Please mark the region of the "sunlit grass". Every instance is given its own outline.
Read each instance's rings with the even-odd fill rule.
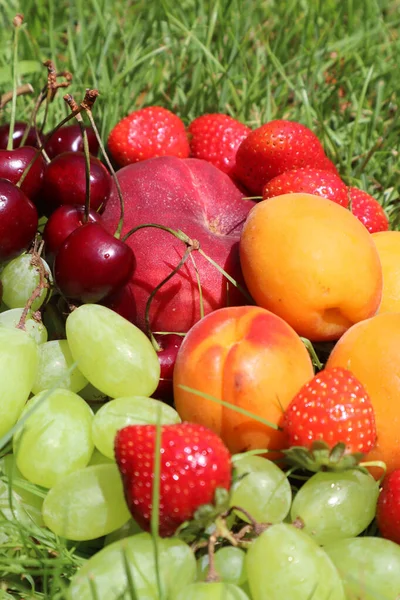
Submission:
[[[286,118],[301,121],[316,132],[347,183],[357,185],[376,196],[387,210],[394,228],[400,228],[400,216],[398,184],[400,172],[399,145],[400,131],[398,101],[400,90],[398,72],[400,3],[393,0],[259,0],[247,3],[239,0],[61,0],[0,0],[0,93],[12,89],[12,19],[17,12],[24,13],[25,21],[20,37],[18,74],[20,83],[31,82],[37,94],[47,79],[42,61],[52,59],[59,70],[70,70],[74,77],[69,90],[79,102],[87,88],[98,88],[100,95],[93,110],[104,141],[113,125],[133,109],[153,104],[163,105],[179,114],[186,124],[203,112],[225,112],[243,121],[253,128],[272,118]],[[101,540],[75,545],[59,538],[32,523],[10,520],[3,509],[0,513],[0,598],[65,598],[69,579],[84,560],[103,545]],[[69,114],[60,92],[51,106],[48,127]],[[35,98],[26,96],[17,100],[17,118],[28,119]],[[6,123],[11,109],[7,106],[1,119]],[[32,490],[40,494],[44,491],[32,485]],[[1,481],[8,482],[4,472]]]

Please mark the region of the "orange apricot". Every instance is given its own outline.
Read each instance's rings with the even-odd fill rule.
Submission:
[[[370,396],[374,408],[377,432],[377,445],[367,456],[365,460],[372,461],[380,460],[385,462],[389,472],[400,467],[400,361],[399,357],[400,341],[400,313],[382,313],[355,325],[344,334],[334,347],[327,362],[326,367],[342,366],[352,371],[365,387]]]
[[[253,306],[223,308],[210,313],[191,328],[180,347],[174,369],[174,396],[175,406],[182,420],[203,424],[221,436],[231,452],[235,453],[257,448],[279,450],[286,446],[286,437],[282,432],[236,411],[233,407],[239,407],[270,422],[277,426],[281,425],[284,410],[301,387],[313,377],[313,366],[308,353],[301,339],[283,319],[262,308]],[[201,392],[233,405],[229,407],[182,389],[181,384]]]
[[[330,200],[313,195],[296,193],[283,195],[262,201],[252,208],[245,222],[240,242],[240,259],[245,282],[257,305],[272,311],[288,322],[298,334],[314,341],[337,340],[352,325],[375,314],[380,302],[382,290],[382,271],[377,250],[369,232],[351,212]]]
[[[385,231],[372,234],[373,239],[381,261],[383,278],[383,287],[382,298],[378,313],[391,312],[400,312],[400,231]]]

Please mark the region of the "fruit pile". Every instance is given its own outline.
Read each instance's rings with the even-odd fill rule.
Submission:
[[[179,117],[163,107],[152,106],[131,112],[111,129],[106,153],[92,116],[97,90],[88,90],[80,105],[67,93],[71,115],[47,135],[35,124],[38,108],[71,82],[70,74],[58,74],[49,60],[48,80],[37,101],[31,124],[12,120],[0,127],[0,384],[1,508],[7,519],[29,526],[38,540],[44,527],[72,547],[93,540],[95,549],[73,577],[66,596],[71,600],[127,598],[177,600],[227,599],[290,600],[396,600],[400,593],[400,369],[397,353],[400,341],[400,232],[389,230],[388,218],[378,201],[364,191],[344,182],[313,131],[298,122],[273,120],[253,130],[226,114],[200,115],[186,127]]]

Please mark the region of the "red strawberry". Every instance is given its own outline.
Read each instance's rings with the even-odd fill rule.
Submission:
[[[292,193],[307,193],[321,196],[331,200],[347,208],[349,201],[349,197],[346,184],[333,172],[324,170],[306,167],[306,168],[287,171],[273,178],[264,186],[263,193],[263,199],[266,199],[283,194]]]
[[[300,389],[287,408],[284,415],[283,429],[288,437],[289,446],[301,446],[311,449],[313,441],[324,440],[331,448],[340,442],[346,444],[346,453],[367,453],[374,447],[376,440],[376,432],[374,412],[370,398],[364,387],[350,371],[341,367],[332,367],[322,371]]]
[[[337,172],[336,168],[326,156],[323,148],[317,136],[307,127],[297,122],[284,120],[274,120],[263,125],[249,134],[239,146],[236,157],[236,176],[253,194],[261,194],[264,186],[268,181],[286,171],[301,168],[310,167]]]
[[[213,502],[216,489],[221,488],[229,489],[231,482],[231,466],[230,453],[220,438],[213,432],[203,426],[189,423],[161,426],[161,458],[159,534],[164,537],[172,535],[182,523],[192,518],[195,512],[201,505]],[[115,455],[123,480],[126,501],[133,517],[144,530],[149,531],[151,518],[153,472],[156,425],[132,425],[124,428],[118,432],[115,441]]]
[[[178,116],[166,109],[158,106],[151,106],[133,112],[117,123],[110,133],[108,140],[108,147],[113,159],[119,166],[123,166],[157,156],[173,156],[183,158],[188,158],[190,149],[184,124]]]
[[[373,197],[359,188],[353,187],[349,187],[348,190],[350,198],[352,212],[364,225],[368,230],[371,233],[382,231],[387,231],[389,228],[389,221],[380,203]]]
[[[193,120],[188,128],[191,152],[192,157],[206,160],[227,174],[233,177],[236,161],[236,153],[240,144],[250,133],[251,129],[235,119],[225,114],[213,113],[215,114],[205,114]]]
[[[400,469],[396,469],[386,476],[383,482],[382,488],[377,505],[377,522],[381,535],[385,538],[400,544]]]

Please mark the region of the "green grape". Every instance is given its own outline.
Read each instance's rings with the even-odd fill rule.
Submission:
[[[44,343],[39,346],[39,360],[37,376],[31,391],[36,394],[46,389],[49,389],[56,385],[76,393],[83,389],[88,383],[85,377],[75,365],[72,371],[68,371],[74,364],[67,340],[55,340]]]
[[[114,442],[115,436],[118,430],[130,424],[153,424],[157,423],[158,415],[160,411],[161,424],[172,424],[179,423],[181,420],[177,412],[170,406],[160,401],[146,397],[138,396],[131,396],[114,399],[102,406],[97,412],[93,421],[93,440],[97,448],[106,456],[110,458],[114,458]]]
[[[345,596],[342,583],[335,567],[323,549],[311,538],[306,534],[292,525],[282,523],[272,525],[261,534],[252,544],[248,550],[246,557],[246,567],[251,593],[253,600],[345,600]]]
[[[87,466],[90,466],[100,464],[114,464],[115,462],[116,461],[107,457],[98,450],[95,448],[93,452],[89,462]]]
[[[277,523],[283,520],[289,512],[292,497],[290,484],[284,472],[273,462],[263,457],[244,455],[235,455],[234,466],[239,479],[233,484],[230,502],[230,506],[237,506],[246,510],[255,520],[260,522]],[[243,513],[238,511],[238,515],[244,520],[248,520]]]
[[[47,330],[42,322],[34,319],[31,311],[29,313],[25,321],[23,330],[31,336],[38,345],[46,342],[48,338]],[[17,308],[13,309],[7,309],[3,312],[0,313],[0,326],[11,328],[16,328],[19,323],[24,310],[23,308]]]
[[[349,538],[335,542],[326,546],[325,550],[335,565],[342,579],[345,588],[346,600],[398,600],[400,596],[400,546],[391,541],[376,537],[363,536],[356,538]]]
[[[159,600],[161,596],[158,592],[155,557],[155,547],[151,535],[147,533],[140,533],[118,541],[104,548],[89,559],[72,579],[68,599],[73,600],[129,600],[133,598],[140,600]],[[196,562],[193,552],[187,544],[178,538],[157,538],[158,562],[158,572],[160,583],[165,600],[170,600],[181,590],[194,581],[196,572]]]
[[[4,456],[0,461],[0,472],[6,477],[6,481],[0,480],[0,510],[2,517],[12,521],[15,519],[24,524],[29,525],[33,523],[39,526],[43,526],[43,521],[41,512],[43,501],[43,497],[40,493],[36,493],[35,487],[24,478],[18,469],[15,463],[14,456],[11,454]],[[11,486],[11,496],[10,493],[9,486]]]
[[[240,586],[247,581],[247,575],[245,567],[245,551],[239,548],[232,546],[226,546],[219,549],[215,552],[214,559],[215,569],[222,582],[235,584]],[[206,554],[197,560],[198,580],[206,580],[209,572],[209,556]]]
[[[0,437],[7,433],[17,421],[29,396],[36,375],[38,362],[38,347],[34,340],[23,330],[0,327]]]
[[[316,542],[323,545],[344,538],[357,536],[368,526],[375,517],[376,505],[379,493],[379,486],[372,476],[357,469],[352,469],[336,473],[332,472],[319,472],[313,475],[300,489],[295,496],[291,510],[292,519],[301,518],[304,523],[304,531],[314,538]]]
[[[135,534],[143,532],[143,531],[133,518],[128,521],[118,529],[112,532],[106,536],[104,542],[104,546],[109,545],[117,541],[125,538],[130,537]]]
[[[245,592],[239,587],[231,583],[217,582],[195,582],[182,589],[178,594],[171,597],[171,600],[249,600],[249,598]],[[266,597],[265,600],[269,600]]]
[[[40,275],[38,267],[32,263],[33,256],[28,253],[23,253],[8,263],[0,274],[0,278],[3,285],[3,302],[10,308],[24,308],[40,281]],[[50,296],[50,290],[45,286],[29,308],[34,311],[38,310]],[[35,257],[35,260],[40,261],[44,269],[48,281],[52,284],[52,276],[51,271],[47,263],[41,257]]]
[[[110,309],[100,305],[86,304],[75,309],[68,317],[66,323],[66,330],[67,338],[72,354],[80,369],[90,383],[104,393],[113,398],[136,395],[151,396],[158,384],[160,375],[160,366],[157,354],[147,336],[137,327]]]
[[[101,464],[84,468],[67,475],[56,484],[48,493],[43,504],[43,519],[47,527],[56,534],[71,540],[80,541],[90,540],[106,535],[119,528],[131,518],[125,502],[121,478],[116,464]]]
[[[17,465],[24,477],[30,481],[44,487],[49,488],[69,473],[85,467],[90,460],[94,447],[91,430],[92,426],[93,414],[90,408],[81,397],[68,390],[58,388],[51,392],[43,391],[29,400],[21,415],[21,427],[14,436],[14,449]]]

